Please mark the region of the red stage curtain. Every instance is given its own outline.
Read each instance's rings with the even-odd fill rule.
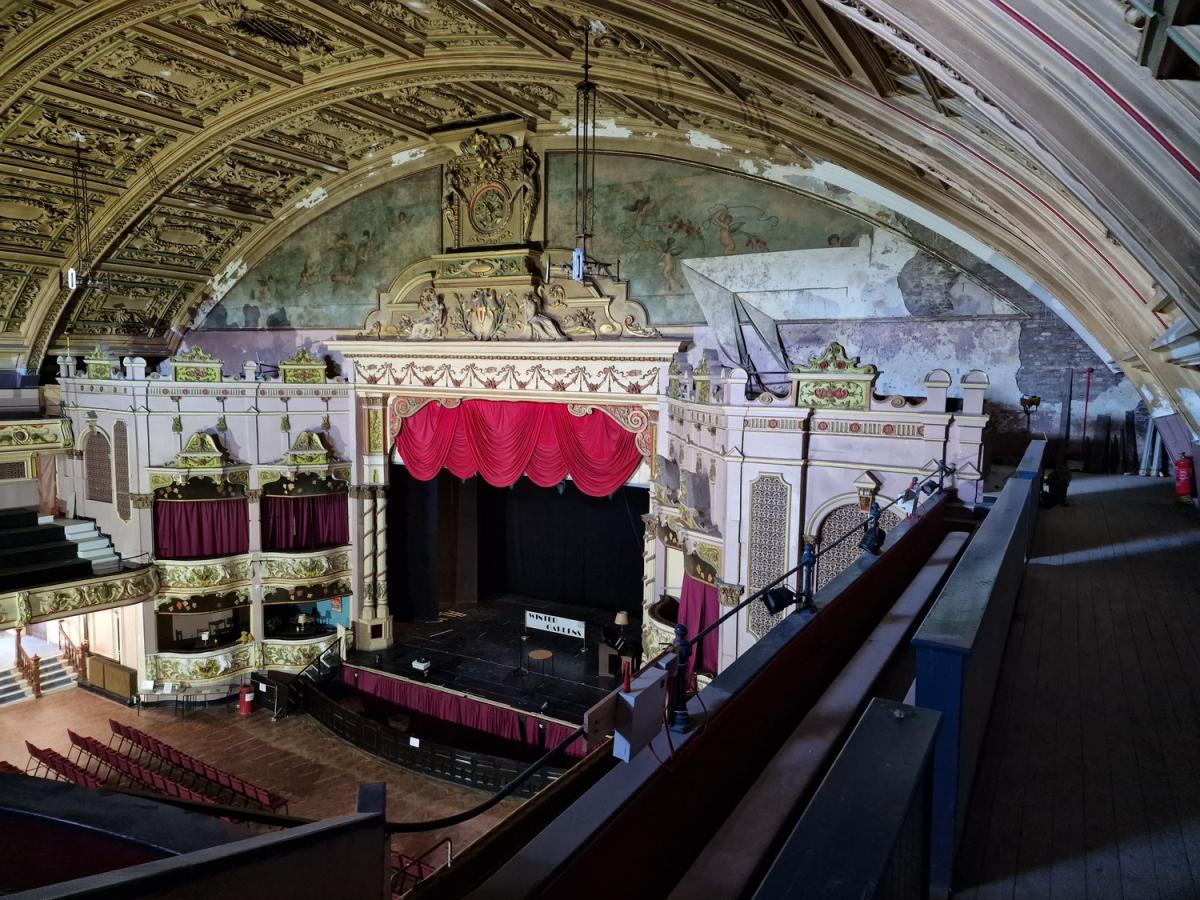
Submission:
[[[466,400],[451,409],[432,402],[404,421],[395,443],[407,469],[417,480],[430,481],[443,467],[461,479],[480,474],[491,486],[508,487],[525,474],[540,487],[552,487],[569,475],[581,491],[592,496],[607,496],[625,483],[642,461],[635,437],[604,413],[594,412],[584,416],[571,415],[565,403],[549,403]]]
[[[684,573],[679,608],[678,622],[687,628],[687,637],[691,638],[721,616],[717,588]],[[717,670],[719,648],[719,629],[715,629],[702,639],[699,645],[694,645],[688,663],[689,674],[698,671],[715,674]]]
[[[536,741],[536,717],[529,716],[526,723],[527,734],[523,736],[519,714],[514,710],[412,682],[346,666],[342,666],[342,678],[344,683],[362,692],[388,701],[411,711],[428,715],[452,723],[510,740],[518,744],[531,735],[531,740]],[[571,730],[557,723],[547,722],[547,747],[551,747],[566,737]],[[581,737],[567,748],[567,755],[579,757],[585,755],[585,743]]]
[[[154,536],[156,557],[164,559],[186,559],[216,557],[247,553],[249,544],[248,505],[245,498],[207,500],[156,500],[154,504]]]
[[[294,496],[276,495],[263,495],[262,500],[262,527],[263,549],[270,551],[302,551],[340,545],[349,543],[347,494],[343,492]]]

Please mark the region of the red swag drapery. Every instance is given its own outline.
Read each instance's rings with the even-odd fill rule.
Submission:
[[[345,491],[325,494],[292,496],[274,495],[262,495],[262,529],[263,549],[269,551],[304,551],[350,543],[347,498]]]
[[[679,608],[678,622],[687,628],[687,638],[691,638],[720,617],[720,610],[717,587],[684,573]],[[715,674],[718,666],[719,629],[714,629],[695,645],[688,661],[688,672],[700,671]]]
[[[572,729],[559,723],[542,720],[531,714],[526,715],[522,732],[521,714],[513,710],[445,691],[347,666],[342,666],[342,681],[362,692],[390,702],[409,710],[519,743],[537,744],[537,728],[539,721],[545,721],[547,749],[555,746],[569,735]],[[573,757],[585,756],[586,744],[582,737],[567,745],[566,754]]]
[[[605,497],[624,484],[642,462],[635,436],[604,413],[595,412],[579,417],[570,413],[566,404],[513,401],[464,400],[459,406],[447,408],[432,402],[404,421],[396,440],[396,447],[407,469],[417,480],[432,480],[443,467],[461,479],[479,474],[491,485],[502,488],[513,484],[524,474],[541,487],[553,487],[569,475],[584,494]]]
[[[166,559],[186,559],[216,557],[247,553],[249,545],[248,504],[245,498],[182,500],[155,500],[154,505],[154,540],[156,557]]]

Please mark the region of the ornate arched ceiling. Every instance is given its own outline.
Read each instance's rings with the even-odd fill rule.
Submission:
[[[1196,235],[1200,197],[1195,94],[1188,83],[1155,82],[1138,64],[1136,36],[1114,0],[1059,4],[1051,17],[1038,4],[993,0],[688,0],[142,0],[11,0],[0,8],[0,348],[13,364],[36,366],[69,337],[150,352],[170,350],[218,273],[314,191],[352,192],[382,166],[433,151],[441,128],[515,112],[549,135],[570,128],[584,23],[603,22],[594,74],[613,132],[653,138],[664,153],[712,149],[761,174],[831,162],[902,203],[914,203],[1018,265],[1067,308],[1136,379],[1178,402],[1196,374],[1150,348],[1174,319],[1194,318],[1200,274]],[[59,289],[58,273],[78,251],[70,215],[71,134],[85,133],[93,182],[92,245],[113,285],[107,295]]]

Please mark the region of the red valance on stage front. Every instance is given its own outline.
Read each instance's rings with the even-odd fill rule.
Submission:
[[[540,722],[545,726],[545,748],[551,748],[564,740],[574,730],[565,725],[467,696],[370,671],[342,666],[342,682],[361,692],[380,698],[403,708],[517,743],[527,743],[538,747],[537,727]],[[586,741],[581,737],[569,744],[565,750],[566,756],[579,757],[586,755]]]
[[[523,474],[540,487],[552,487],[569,475],[584,494],[605,497],[623,485],[636,470],[642,459],[635,436],[604,413],[593,412],[582,416],[571,414],[566,403],[551,403],[465,400],[458,406],[448,408],[432,402],[405,420],[395,444],[410,474],[422,481],[432,480],[442,468],[463,479],[479,474],[491,485],[502,488],[514,484]]]

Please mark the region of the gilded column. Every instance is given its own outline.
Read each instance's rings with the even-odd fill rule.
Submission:
[[[362,511],[363,529],[361,553],[362,567],[361,587],[362,591],[362,620],[376,619],[375,571],[375,561],[376,525],[374,491],[369,487],[361,488],[363,507]]]
[[[375,574],[377,617],[386,619],[390,617],[388,602],[387,575],[387,489],[379,486],[376,490],[375,515]]]

